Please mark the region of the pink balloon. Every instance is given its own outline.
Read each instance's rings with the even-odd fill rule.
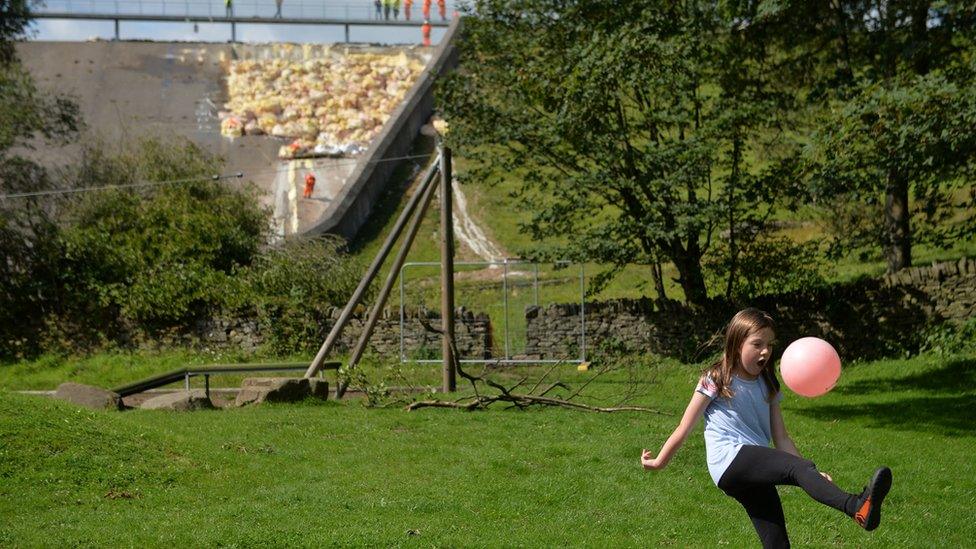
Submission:
[[[837,382],[841,372],[840,358],[837,352],[827,341],[814,337],[804,337],[793,342],[785,349],[780,362],[780,370],[783,380],[788,387],[802,396],[811,397],[821,396],[831,390]]]

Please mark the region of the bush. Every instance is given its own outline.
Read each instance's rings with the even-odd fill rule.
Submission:
[[[97,145],[86,148],[81,165],[75,173],[73,185],[79,187],[127,184],[134,181],[171,182],[133,190],[121,189],[87,193],[69,206],[59,237],[62,254],[58,284],[64,302],[55,315],[48,344],[57,346],[60,340],[65,346],[97,345],[143,332],[148,334],[191,326],[194,321],[225,308],[239,306],[245,286],[235,278],[239,270],[250,265],[268,234],[266,216],[253,197],[209,179],[221,167],[220,161],[190,142],[147,139],[131,150],[112,157]]]
[[[747,300],[758,296],[796,292],[823,286],[826,281],[821,271],[822,257],[818,244],[814,242],[797,243],[789,238],[765,232],[761,232],[751,238],[740,241],[735,267],[735,275],[732,286],[732,299]],[[726,244],[721,244],[726,249],[720,249],[705,265],[712,287],[726,289],[731,265]]]
[[[57,224],[37,215],[30,243],[16,237],[23,233],[6,218],[0,219],[0,253],[24,256],[23,263],[7,262],[6,276],[0,282],[0,357],[24,357],[44,351],[71,352],[164,341],[171,336],[193,335],[198,321],[227,316],[258,320],[269,351],[279,355],[316,349],[331,324],[330,310],[345,303],[359,280],[360,268],[348,259],[342,239],[331,236],[289,239],[279,246],[265,248],[271,225],[257,198],[210,179],[221,169],[221,160],[188,141],[149,138],[116,155],[97,142],[84,148],[81,162],[63,178],[67,187],[125,187],[78,194],[62,206]],[[146,186],[130,187],[133,182],[147,182]]]
[[[323,235],[315,237],[300,237],[286,240],[283,245],[268,250],[257,258],[248,274],[248,284],[268,350],[276,355],[316,350],[332,324],[329,314],[333,307],[344,305],[357,285],[362,271],[344,252],[344,243],[339,237]]]
[[[962,324],[948,323],[939,324],[926,328],[921,335],[921,351],[934,353],[944,357],[976,349],[976,319],[969,319]]]

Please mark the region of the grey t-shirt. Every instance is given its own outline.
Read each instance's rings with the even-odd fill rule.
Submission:
[[[769,446],[772,438],[770,423],[770,404],[767,400],[767,387],[762,378],[746,380],[733,375],[731,381],[732,398],[718,397],[716,385],[709,377],[703,376],[695,390],[711,399],[704,413],[705,428],[704,432],[708,469],[716,485],[743,445]],[[775,395],[774,402],[782,401],[782,391]]]

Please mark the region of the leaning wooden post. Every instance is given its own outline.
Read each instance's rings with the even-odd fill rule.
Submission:
[[[436,187],[430,180],[425,180],[426,189],[416,212],[404,234],[404,239],[391,267],[383,286],[373,306],[370,310],[359,338],[351,354],[346,367],[347,372],[355,368],[362,356],[391,290],[399,274],[422,222]],[[337,383],[336,398],[342,398],[347,389],[349,381],[345,379]]]
[[[441,214],[440,218],[441,238],[441,283],[442,291],[441,310],[443,337],[442,345],[443,363],[443,380],[442,389],[446,392],[452,392],[456,390],[456,377],[452,344],[454,340],[454,279],[452,209],[452,174],[451,149],[441,146],[441,189]]]
[[[438,168],[439,160],[435,159],[429,168],[423,179],[424,183],[417,189],[398,218],[393,228],[386,239],[342,311],[306,372],[304,377],[310,378],[316,374],[324,362],[326,357],[352,315],[354,308],[361,300],[368,287],[379,271],[382,265],[421,199],[427,185],[432,186],[436,184],[433,180],[434,174]]]

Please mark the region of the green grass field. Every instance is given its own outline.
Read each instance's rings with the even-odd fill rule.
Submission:
[[[13,393],[8,390],[51,386],[57,373],[82,370],[74,379],[108,386],[188,357],[108,358],[97,375],[90,364],[4,365],[0,407],[0,546],[126,545],[173,546],[361,546],[554,547],[756,546],[756,538],[741,508],[712,485],[706,469],[700,425],[667,469],[652,474],[638,468],[641,447],[658,448],[674,427],[692,391],[698,366],[644,361],[633,386],[624,371],[602,378],[589,387],[590,401],[610,403],[627,388],[636,389],[635,402],[673,414],[598,414],[555,409],[480,411],[368,409],[355,400],[184,413],[140,411],[94,412],[46,398]],[[889,464],[896,476],[879,531],[864,533],[848,518],[811,500],[797,488],[781,488],[792,541],[797,547],[963,547],[976,539],[972,510],[976,504],[976,434],[970,421],[976,401],[976,354],[863,363],[847,367],[838,386],[824,398],[804,399],[788,393],[783,405],[787,424],[800,450],[851,492],[860,489],[876,465]],[[566,365],[557,376],[575,386],[588,376]],[[413,371],[417,378],[437,379],[436,368]],[[521,369],[498,374],[509,379],[533,371]]]

